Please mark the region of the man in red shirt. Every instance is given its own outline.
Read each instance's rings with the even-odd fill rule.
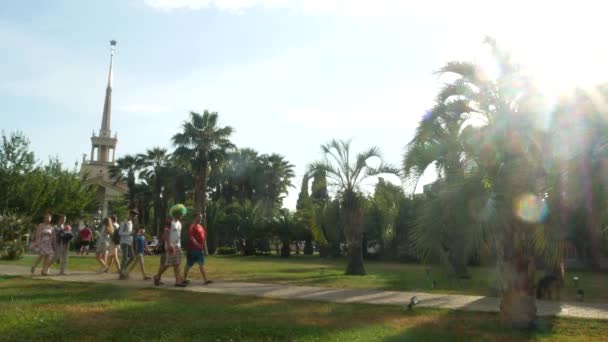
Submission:
[[[204,265],[205,263],[204,255],[208,255],[206,243],[206,233],[201,224],[202,217],[201,213],[197,213],[193,223],[190,227],[189,232],[189,237],[187,245],[187,262],[184,269],[184,275],[183,279],[184,283],[188,283],[187,277],[190,269],[194,264],[198,264],[205,285],[212,283],[212,281],[208,279],[206,270]]]
[[[92,232],[89,227],[85,223],[85,227],[79,231],[80,241],[80,254],[83,255],[88,255],[89,250],[90,246],[91,236],[92,238]]]

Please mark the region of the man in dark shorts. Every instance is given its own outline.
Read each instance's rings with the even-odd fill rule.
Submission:
[[[193,223],[190,227],[189,232],[189,237],[187,245],[187,262],[184,269],[183,283],[190,283],[187,279],[189,270],[194,264],[198,264],[205,285],[212,283],[212,281],[208,279],[207,273],[205,267],[205,260],[204,256],[208,254],[206,243],[206,233],[201,224],[202,217],[201,213],[197,213]]]
[[[92,236],[92,232],[88,226],[89,225],[85,224],[84,228],[80,229],[79,233],[80,241],[80,254],[83,255],[88,255],[91,240]]]

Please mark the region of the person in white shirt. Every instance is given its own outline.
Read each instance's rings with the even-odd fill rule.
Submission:
[[[120,274],[119,279],[123,280],[128,278],[128,271],[130,264],[134,261],[133,236],[133,220],[137,218],[138,214],[137,210],[131,210],[128,219],[124,221],[121,225],[119,229],[120,241],[120,245],[122,257],[120,268]]]
[[[180,272],[180,268],[182,255],[181,244],[181,231],[182,223],[181,225],[182,212],[175,212],[169,228],[165,230],[163,238],[164,242],[165,252],[161,259],[161,263],[157,275],[154,276],[154,285],[159,286],[161,283],[161,279],[162,275],[168,268],[173,267],[175,276],[175,282],[174,286],[179,287],[185,287],[186,285],[182,280]]]

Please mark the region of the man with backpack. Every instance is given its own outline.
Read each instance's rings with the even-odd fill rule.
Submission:
[[[128,270],[131,263],[134,259],[133,238],[133,227],[134,223],[133,221],[137,218],[138,214],[137,210],[130,210],[128,219],[123,222],[120,226],[119,230],[120,240],[120,247],[122,256],[119,279],[123,280],[128,278]]]
[[[65,225],[66,217],[65,215],[59,215],[58,218],[57,224],[54,228],[55,234],[55,254],[51,263],[58,262],[60,263],[60,275],[66,275],[66,269],[68,260],[69,250],[70,241],[72,240],[73,236],[71,228],[69,225]]]

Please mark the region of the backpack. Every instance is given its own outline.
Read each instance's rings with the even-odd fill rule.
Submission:
[[[112,237],[112,241],[116,246],[120,245],[120,231],[119,233],[120,227],[119,229],[115,229],[113,234]]]

